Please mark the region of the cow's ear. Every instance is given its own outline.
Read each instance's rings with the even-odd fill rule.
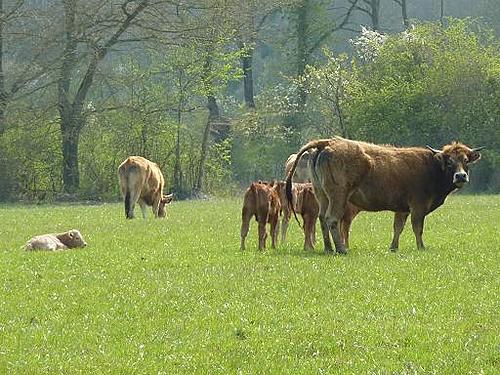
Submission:
[[[434,154],[434,158],[439,161],[440,164],[443,171],[446,169],[449,157],[449,156],[442,152],[438,152]]]
[[[473,150],[473,151],[469,153],[468,158],[468,163],[471,164],[472,164],[480,160],[481,159],[481,155],[479,151],[477,151]]]

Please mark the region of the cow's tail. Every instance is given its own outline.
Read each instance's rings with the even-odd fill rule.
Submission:
[[[323,149],[331,143],[331,139],[322,139],[318,140],[315,140],[308,143],[303,146],[302,147],[297,154],[293,164],[286,178],[286,185],[285,190],[286,194],[287,202],[291,209],[297,222],[301,225],[298,219],[295,211],[293,205],[292,180],[294,174],[301,157],[305,152],[311,149],[315,148],[319,150]]]

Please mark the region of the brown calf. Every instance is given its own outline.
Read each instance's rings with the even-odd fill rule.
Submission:
[[[41,235],[31,238],[26,244],[26,250],[54,250],[74,248],[80,247],[84,247],[88,244],[84,240],[81,234],[78,230],[73,229],[67,232],[62,233],[58,234],[49,234]]]
[[[303,219],[303,227],[305,238],[304,249],[312,249],[315,243],[315,231],[316,223],[319,213],[319,205],[315,195],[312,183],[292,183],[292,203],[293,211],[287,201],[285,187],[286,182],[279,182],[279,193],[282,204],[283,217],[282,222],[282,242],[285,242],[287,229],[292,212],[300,214]],[[347,247],[349,246],[349,233],[351,224],[354,218],[361,210],[352,204],[348,203],[345,213],[340,223],[341,236],[342,240]]]
[[[152,210],[155,217],[166,217],[165,205],[171,202],[173,198],[173,194],[163,195],[163,191],[165,184],[163,175],[157,164],[139,156],[130,156],[119,166],[118,171],[120,182],[121,191],[124,198],[126,218],[130,219],[134,218],[134,211],[135,205],[138,201],[142,211],[143,218],[146,218],[146,205],[152,206]]]
[[[241,240],[241,250],[245,250],[245,239],[249,230],[249,223],[253,215],[258,223],[259,246],[259,250],[264,250],[267,235],[266,230],[266,224],[270,223],[270,231],[272,243],[272,247],[275,248],[277,239],[279,223],[278,221],[281,209],[281,205],[277,190],[277,186],[273,184],[267,184],[259,182],[253,182],[245,192],[242,213]]]
[[[382,146],[335,137],[336,138],[312,141],[302,147],[297,157],[314,148],[312,168],[312,180],[320,208],[319,218],[326,252],[332,251],[330,233],[333,239],[337,253],[345,254],[347,250],[340,233],[339,223],[346,211],[347,203],[351,202],[363,210],[370,211],[389,210],[395,212],[394,225],[394,234],[390,249],[397,250],[399,243],[399,237],[407,218],[411,213],[411,220],[418,248],[423,248],[422,234],[425,216],[443,204],[447,196],[453,191],[463,186],[469,180],[468,166],[479,160],[481,156],[479,152],[480,148],[472,149],[463,144],[457,142],[444,146],[442,150],[419,148],[399,148],[391,146]],[[292,202],[292,176],[298,162],[295,162],[287,178],[287,198]]]

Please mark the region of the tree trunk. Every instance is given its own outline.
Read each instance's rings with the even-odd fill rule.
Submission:
[[[403,24],[406,30],[407,29],[410,27],[409,22],[407,12],[407,7],[406,0],[401,0],[401,5]]]
[[[3,60],[4,56],[3,53],[3,36],[4,22],[3,18],[0,18],[0,137],[4,133],[5,129],[5,111],[7,103],[7,94],[5,90],[5,86],[3,64]],[[3,0],[0,0],[0,14],[3,15],[4,13],[3,4]]]
[[[370,12],[373,30],[375,30],[379,31],[380,29],[380,0],[371,0],[370,7],[371,5],[371,12]]]
[[[248,54],[241,58],[242,66],[244,77],[243,81],[244,83],[244,98],[246,106],[251,109],[255,109],[254,94],[254,87],[252,66],[254,49],[252,48],[248,50]]]
[[[210,138],[210,133],[213,123],[220,120],[220,111],[215,97],[210,94],[207,98],[207,106],[209,113],[206,126],[203,135],[201,152],[199,166],[198,171],[199,171],[196,184],[194,188],[195,194],[199,194],[202,190],[205,171],[205,165],[208,153],[208,149]]]
[[[177,124],[176,145],[175,150],[174,175],[174,192],[179,196],[182,192],[182,175],[180,159],[181,155],[180,148],[180,140],[181,120],[182,116],[181,111],[181,101],[179,101],[177,112]]]
[[[440,3],[440,22],[443,27],[444,25],[444,0],[441,0]]]
[[[62,146],[63,156],[63,184],[65,193],[73,194],[77,192],[79,185],[79,175],[78,152],[78,148],[81,125],[77,123],[77,120],[69,118],[61,118],[61,125]]]
[[[307,42],[308,30],[308,19],[307,14],[308,12],[309,0],[304,0],[297,9],[297,48],[297,77],[304,77],[305,69],[309,59]],[[307,94],[305,88],[301,86],[298,93],[298,112],[303,112],[307,98]]]

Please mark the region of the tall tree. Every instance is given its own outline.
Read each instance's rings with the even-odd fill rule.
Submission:
[[[409,26],[409,21],[407,11],[407,5],[406,0],[392,0],[401,7],[401,14],[403,22],[403,24],[406,30]]]
[[[124,0],[120,5],[121,15],[103,21],[102,25],[92,24],[85,29],[81,30],[82,23],[76,22],[79,16],[78,7],[84,5],[78,0],[63,0],[64,16],[64,33],[63,37],[64,49],[60,68],[58,84],[58,108],[60,116],[60,126],[62,143],[63,163],[63,185],[66,193],[75,193],[79,186],[78,146],[80,134],[85,124],[84,106],[99,64],[106,56],[112,47],[120,42],[120,38],[149,4],[148,0],[143,0],[136,3]],[[82,40],[86,41],[87,52],[83,53],[79,45]],[[78,75],[77,70],[82,68],[80,64],[85,64],[83,78]],[[101,32],[101,26],[104,30],[112,28],[110,33]]]

